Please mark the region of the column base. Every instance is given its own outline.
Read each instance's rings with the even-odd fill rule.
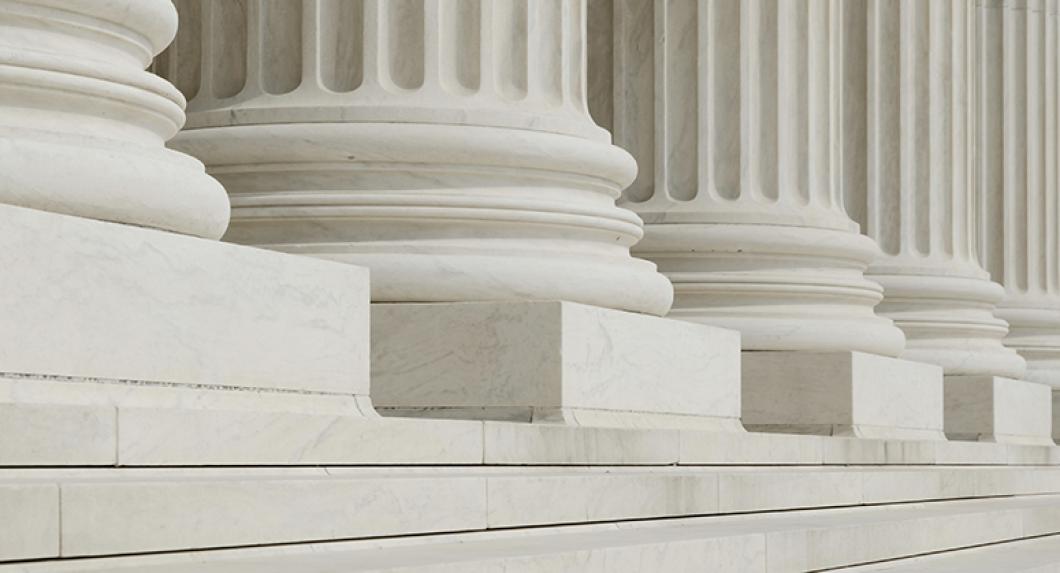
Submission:
[[[743,422],[749,431],[846,436],[879,439],[887,438],[943,440],[943,371],[937,366],[857,352],[744,351],[742,360],[743,374],[742,388]]]
[[[540,302],[372,304],[372,399],[381,413],[389,415],[499,420],[611,427],[661,427],[740,431],[739,359],[739,335],[734,332],[685,322],[565,302],[545,301]]]
[[[947,376],[945,380],[945,432],[951,440],[969,440],[1023,444],[1052,445],[1052,388],[1043,384],[992,376]]]

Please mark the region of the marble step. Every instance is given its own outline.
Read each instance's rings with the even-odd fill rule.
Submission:
[[[370,417],[306,411],[286,412],[274,410],[292,407],[292,398],[255,398],[273,411],[236,409],[224,392],[198,393],[143,386],[132,396],[121,385],[103,385],[111,394],[76,394],[77,384],[57,381],[35,381],[32,394],[0,374],[0,467],[67,466],[188,466],[455,465],[481,464],[504,465],[827,465],[873,464],[1060,465],[1060,447],[965,441],[870,439],[765,433],[637,428],[575,427],[545,424]],[[48,401],[73,394],[84,399],[78,404],[53,404]],[[320,404],[302,404],[306,410],[320,408]],[[4,402],[15,397],[33,402]],[[207,404],[198,410],[188,405]]]
[[[0,526],[0,561],[175,551],[285,543],[316,542],[390,536],[793,510],[808,508],[856,507],[941,500],[1060,494],[1060,468],[950,467],[710,467],[523,468],[481,467],[318,468],[50,469],[0,471],[0,507],[5,511]]]
[[[42,561],[0,565],[0,573],[136,571],[142,573],[326,573],[401,572],[405,573],[548,572],[597,572],[616,573],[648,571],[770,573],[823,570],[884,561],[1060,533],[1060,496],[1051,495],[828,509],[539,528],[253,548],[61,561]]]
[[[845,568],[837,570],[849,573],[1053,573],[1060,572],[1060,535],[1051,535],[1045,537],[1002,543],[914,558],[904,559],[878,564]]]

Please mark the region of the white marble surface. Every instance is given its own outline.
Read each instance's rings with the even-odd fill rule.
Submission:
[[[811,353],[807,352],[743,352],[743,422],[750,429],[872,438],[943,439],[943,394],[942,369],[937,366],[856,352]]]
[[[1052,388],[1048,385],[997,377],[952,376],[946,378],[945,387],[946,417],[946,433],[953,439],[976,440],[1015,443],[1052,445]]]
[[[143,69],[174,37],[178,19],[172,3],[166,0],[112,0],[88,2],[69,0],[27,0],[0,5],[0,143],[0,203],[178,232],[217,239],[224,233],[229,217],[229,201],[220,183],[205,174],[202,162],[163,147],[184,123],[184,98],[172,85]]]
[[[607,521],[665,516],[714,514],[719,512],[719,477],[712,472],[695,471],[655,472],[642,470],[635,473],[619,471],[587,475],[559,475],[496,477],[488,479],[488,523],[490,527],[502,527]]]
[[[0,483],[0,556],[0,560],[35,559],[54,557],[59,556],[60,501],[58,488],[55,484],[39,483]]]
[[[681,433],[675,430],[649,429],[627,429],[539,424],[484,422],[484,464],[609,465],[638,464],[661,464],[668,465],[677,463],[681,454]],[[720,435],[740,438],[741,433],[700,432],[709,435]]]
[[[485,527],[485,482],[479,478],[436,479],[409,477],[396,479],[383,477],[358,479],[233,479],[217,481],[178,479],[128,483],[72,483],[63,485],[62,556],[109,554],[388,535],[435,531],[458,531]]]
[[[914,558],[900,560],[892,562],[840,569],[841,572],[858,573],[882,572],[899,573],[995,573],[1002,571],[1009,573],[1056,573],[1060,560],[1060,537],[1051,536],[1039,539],[1031,539]]]
[[[218,465],[418,464],[477,464],[483,461],[483,431],[481,423],[467,421],[395,419],[351,414],[341,415],[303,414],[275,412],[127,408],[119,410],[118,462],[124,465]]]
[[[1,283],[0,306],[5,311],[0,326],[0,372],[159,382],[179,384],[342,394],[368,394],[368,279],[363,269],[172,234],[0,204],[0,268],[20,280]]]
[[[826,505],[842,506],[862,504],[862,479],[852,479],[850,473],[819,468],[815,471],[778,471],[772,469],[763,472],[748,470],[725,473],[719,476],[718,491],[719,513],[735,513],[760,511],[764,508],[779,510],[821,506],[821,501],[827,499]]]
[[[112,465],[116,463],[117,429],[115,409],[104,407],[76,406],[57,404],[0,403],[0,466],[50,466],[77,465],[81,466]]]
[[[431,415],[431,409],[458,409],[470,416],[508,420],[521,410],[522,421],[582,425],[629,426],[685,426],[739,431],[739,336],[734,332],[683,322],[562,302],[506,303],[374,304],[372,308],[372,399],[379,408],[425,408],[421,415]],[[600,417],[578,414],[600,412]]]
[[[989,516],[976,517],[985,505],[1014,505],[987,513],[1009,524],[1014,516],[1027,536],[1060,531],[1060,514],[1056,502],[1060,468],[920,467],[883,468],[871,466],[826,468],[712,467],[587,468],[583,467],[373,467],[9,470],[0,474],[0,492],[14,491],[20,500],[41,500],[28,494],[49,492],[63,516],[63,556],[84,555],[283,542],[307,542],[449,531],[499,529],[530,537],[536,533],[523,527],[685,517],[685,521],[670,521],[678,530],[698,527],[695,516],[718,514],[706,533],[764,534],[778,542],[770,551],[786,559],[811,560],[805,569],[856,563],[844,543],[912,522],[958,523],[970,513],[975,521],[965,533],[990,535]],[[58,529],[41,528],[39,503],[33,512],[10,512],[7,525],[35,533],[50,544],[59,541]],[[930,538],[900,538],[882,549],[899,555],[920,543],[940,543]],[[826,509],[801,515],[777,510]],[[878,555],[881,548],[871,544],[866,549]],[[911,502],[939,501],[925,506]],[[415,545],[415,536],[402,541]]]
[[[709,566],[711,571],[770,573],[816,570],[1022,539],[1042,530],[1031,523],[1060,515],[1056,495],[1040,499],[969,500],[942,504],[913,504],[896,507],[868,507],[846,510],[800,511],[773,514],[667,520],[465,534],[414,539],[374,540],[274,548],[252,548],[228,552],[205,552],[84,561],[62,565],[41,563],[0,570],[34,573],[45,571],[114,571],[126,566],[145,573],[240,572],[267,573],[296,570],[307,573],[330,571],[425,571],[468,572],[505,570],[530,571],[679,571],[698,572]]]

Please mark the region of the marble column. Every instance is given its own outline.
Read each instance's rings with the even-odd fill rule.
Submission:
[[[95,2],[80,0],[27,0],[0,4],[0,203],[218,239],[225,231],[229,214],[228,199],[218,182],[206,175],[200,161],[165,148],[164,141],[174,135],[184,122],[184,97],[167,82],[143,70],[155,55],[171,41],[177,29],[177,14],[169,0],[114,0]]]
[[[633,253],[654,261],[675,285],[674,317],[740,330],[745,350],[859,350],[895,357],[903,348],[903,335],[890,320],[877,316],[872,308],[882,299],[882,289],[863,275],[878,248],[845,213],[842,197],[840,111],[837,83],[841,67],[840,39],[843,2],[836,0],[678,0],[647,2],[639,0],[595,0],[591,3],[590,106],[598,121],[613,131],[616,143],[633,153],[640,167],[637,178],[625,192],[623,204],[637,212],[646,222],[645,237]]]
[[[845,16],[844,103],[844,180],[848,210],[883,252],[870,267],[868,277],[884,286],[885,298],[876,311],[890,318],[905,332],[907,345],[902,358],[941,365],[947,375],[991,375],[1019,378],[1025,369],[1024,359],[1002,344],[1008,325],[992,313],[1004,292],[978,263],[975,241],[974,144],[973,131],[974,5],[964,0],[872,0],[847,4]]]
[[[1060,388],[1060,203],[1058,199],[1058,116],[1058,64],[1060,57],[1057,16],[1058,1],[1052,0],[978,0],[977,58],[979,75],[978,130],[976,137],[979,149],[978,176],[981,188],[982,263],[1004,287],[1005,295],[996,313],[1011,325],[1006,344],[1018,351],[1027,361],[1026,379]]]
[[[182,25],[172,48],[157,61],[156,70],[175,83],[189,99],[189,122],[172,145],[201,159],[229,191],[234,211],[226,240],[369,266],[374,302],[428,302],[557,299],[659,315],[669,310],[673,289],[651,263],[631,257],[628,249],[642,237],[641,219],[614,202],[635,174],[636,165],[589,116],[586,100],[585,0],[537,2],[525,0],[227,0],[223,2],[177,0]]]

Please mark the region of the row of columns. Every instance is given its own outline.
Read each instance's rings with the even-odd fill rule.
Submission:
[[[590,4],[599,35],[590,45],[590,104],[597,117],[636,158],[642,170],[622,200],[646,222],[646,237],[633,251],[657,263],[676,286],[673,316],[739,329],[746,349],[859,349],[942,365],[946,374],[1021,377],[1056,385],[1060,380],[1060,323],[1057,319],[1057,214],[1057,2],[1046,0],[991,2],[897,0],[772,2],[599,0]]]
[[[948,374],[991,374],[1060,384],[1060,266],[1058,0],[664,0],[502,0],[175,0],[139,1],[33,0],[10,9],[26,13],[3,19],[0,38],[0,170],[18,174],[0,189],[1,202],[209,237],[221,236],[229,207],[198,161],[161,147],[184,120],[179,109],[187,98],[188,123],[170,145],[201,160],[230,193],[232,212],[227,240],[368,266],[373,272],[373,300],[390,302],[561,299],[738,329],[748,350],[858,350],[940,364]],[[176,32],[176,40],[153,67],[183,93],[141,70]]]

